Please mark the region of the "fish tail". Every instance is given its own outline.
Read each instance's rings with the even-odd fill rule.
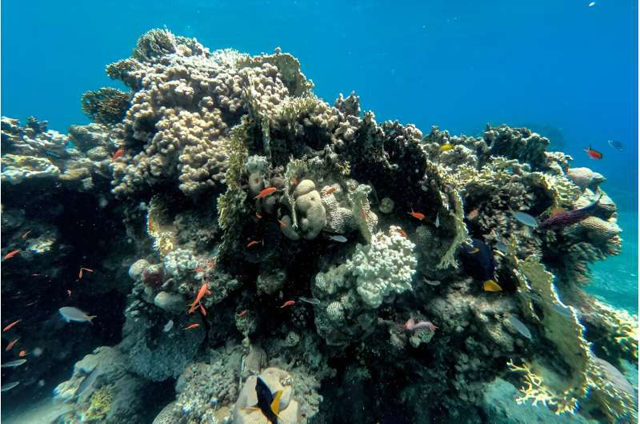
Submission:
[[[97,316],[97,315],[93,316],[87,316],[88,322],[93,325],[92,320],[98,317]]]

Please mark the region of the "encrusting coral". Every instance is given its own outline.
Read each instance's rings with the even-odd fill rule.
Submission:
[[[103,89],[83,96],[83,108],[96,123],[70,128],[68,136],[46,129],[46,123],[32,119],[24,126],[14,119],[2,118],[3,186],[10,200],[3,204],[3,235],[14,244],[35,242],[20,239],[29,216],[9,196],[36,184],[94,195],[110,214],[105,228],[123,228],[125,242],[101,261],[120,272],[118,288],[125,299],[121,342],[95,352],[108,366],[85,399],[93,401],[92,414],[111,422],[141,422],[142,391],[165,395],[150,409],[158,422],[266,422],[265,410],[244,408],[257,404],[257,375],[265,380],[269,398],[281,393],[280,415],[288,424],[337,420],[349,421],[387,421],[390,408],[412,421],[481,422],[485,386],[504,376],[523,389],[519,401],[549,406],[556,414],[576,414],[610,423],[638,414],[621,371],[625,362],[637,360],[637,328],[634,317],[596,301],[584,291],[591,263],[619,253],[621,242],[616,205],[604,192],[605,177],[586,168],[570,168],[571,156],[547,150],[551,141],[525,128],[487,127],[479,137],[455,136],[434,126],[426,136],[414,125],[376,121],[373,111],[362,111],[357,95],[341,96],[332,105],[317,97],[295,58],[277,49],[274,54],[251,56],[230,50],[210,51],[195,40],[177,36],[166,30],[152,30],[142,36],[131,57],[107,66],[107,75],[124,83],[131,92]],[[56,390],[56,396],[72,405],[75,418],[88,408],[73,395],[91,368],[80,368]],[[591,205],[588,218],[552,231],[539,226],[545,219]],[[55,246],[58,228],[37,235]],[[129,410],[122,402],[123,392],[137,396]],[[38,253],[27,250],[11,261],[27,261]],[[176,386],[167,396],[167,384]]]

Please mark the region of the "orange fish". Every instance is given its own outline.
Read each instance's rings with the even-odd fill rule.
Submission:
[[[599,160],[603,158],[603,154],[600,152],[591,148],[591,146],[589,146],[589,148],[584,150],[589,156],[592,159]]]
[[[191,306],[190,312],[189,313],[193,312],[197,307],[201,300],[204,296],[206,294],[211,294],[211,292],[208,288],[208,283],[204,282],[199,290],[199,291],[194,301]]]
[[[401,229],[398,230],[398,231],[400,235],[401,235],[405,238],[408,238],[408,235],[405,230]]]
[[[260,214],[256,212],[256,214],[255,214],[258,219],[261,219],[262,218],[262,214],[261,216]]]
[[[24,350],[22,350],[20,351],[18,356],[21,357],[27,356],[26,355],[26,351]]]
[[[13,322],[6,326],[3,330],[3,332],[5,332],[9,330],[21,321],[21,319],[18,320]]]
[[[425,215],[419,212],[414,212],[412,208],[412,211],[407,214],[409,214],[413,217],[419,220],[423,220],[425,217]]]
[[[249,248],[260,243],[260,242],[253,240],[255,241],[250,241],[247,245],[246,247]]]
[[[278,221],[280,224],[281,228],[283,228],[287,227],[287,223],[281,220],[278,220]]]
[[[237,314],[238,317],[242,317],[248,313],[248,310],[246,309],[242,311]]]
[[[29,230],[25,232],[21,237],[22,239],[26,239],[26,238],[32,231],[33,230]]]
[[[286,307],[291,306],[295,304],[295,301],[291,300],[290,300],[288,301],[287,301],[280,307],[281,309]]]
[[[125,149],[121,147],[116,151],[112,157],[112,161],[114,161],[124,154],[125,153]]]
[[[12,349],[19,339],[20,338],[16,338],[16,339],[10,342],[5,349],[5,351],[8,351]]]
[[[201,325],[197,323],[193,323],[183,329],[187,330],[190,329],[197,328]]]
[[[83,271],[86,271],[91,273],[95,272],[91,269],[81,267],[79,273],[79,279],[82,279],[83,275]]]
[[[276,192],[278,188],[274,187],[269,187],[262,190],[256,197],[255,195],[255,199],[261,199],[270,195]]]
[[[329,187],[331,188],[327,189],[326,194],[329,195],[335,192],[336,188],[334,187]]]
[[[205,271],[203,268],[197,268],[193,270],[195,271],[193,272],[200,273],[201,273]]]
[[[9,259],[13,257],[18,253],[20,252],[20,249],[16,249],[10,252],[6,255],[5,254],[4,260],[5,260]]]
[[[200,310],[203,316],[206,316],[207,315],[206,311],[202,305],[203,304],[199,303]]]
[[[298,185],[299,181],[295,178],[291,178],[291,180],[290,180],[292,185]]]
[[[467,219],[469,220],[473,220],[478,217],[479,213],[479,211],[478,209],[474,209],[467,215]]]

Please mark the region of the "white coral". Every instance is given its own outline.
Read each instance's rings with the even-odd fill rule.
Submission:
[[[414,254],[415,245],[400,234],[399,227],[391,226],[389,230],[389,235],[379,232],[373,235],[371,243],[367,245],[358,245],[352,259],[346,262],[347,270],[357,278],[357,292],[365,303],[371,307],[375,308],[379,307],[385,298],[392,294],[399,294],[412,289],[411,281],[417,266],[417,260]]]

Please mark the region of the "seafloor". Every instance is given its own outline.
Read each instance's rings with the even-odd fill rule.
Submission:
[[[211,52],[196,41],[154,29],[141,37],[131,57],[108,66],[106,74],[129,87],[127,92],[111,87],[85,93],[81,106],[94,122],[59,133],[33,117],[23,126],[16,119],[2,118],[2,326],[19,321],[2,334],[4,342],[3,365],[24,356],[26,363],[2,369],[3,412],[51,388],[60,412],[55,423],[266,423],[272,411],[280,423],[425,423],[632,422],[638,417],[635,390],[624,375],[637,373],[638,347],[636,318],[588,295],[583,289],[590,280],[589,265],[620,252],[617,207],[602,187],[606,177],[586,168],[571,168],[571,157],[561,152],[548,152],[549,140],[525,128],[487,127],[481,137],[454,136],[435,127],[425,134],[412,125],[376,121],[373,112],[361,112],[358,96],[339,97],[332,106],[317,98],[294,56],[281,52],[253,57],[229,50]],[[69,376],[64,365],[86,354]],[[260,377],[268,390],[255,392]],[[274,397],[280,404],[264,407]]]

